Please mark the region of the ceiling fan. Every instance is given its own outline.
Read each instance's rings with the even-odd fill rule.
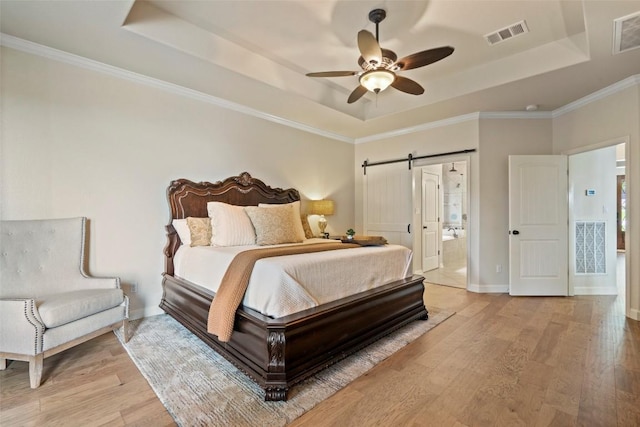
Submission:
[[[398,75],[397,72],[422,67],[436,62],[452,54],[454,47],[447,46],[426,50],[409,55],[397,60],[397,56],[393,51],[379,47],[379,40],[378,25],[386,18],[386,11],[382,9],[375,9],[369,12],[369,20],[376,24],[376,36],[366,30],[361,30],[358,34],[357,42],[361,55],[357,61],[363,71],[332,71],[308,73],[308,77],[333,77],[358,76],[360,85],[350,94],[347,102],[352,103],[358,100],[368,91],[378,93],[390,86],[403,92],[415,95],[424,94],[424,88],[416,82],[408,78]]]

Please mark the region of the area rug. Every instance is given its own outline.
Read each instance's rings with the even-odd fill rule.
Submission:
[[[291,422],[406,345],[451,316],[448,312],[430,312],[429,319],[425,321],[415,321],[291,388],[286,402],[265,402],[263,390],[179,323],[166,314],[154,316],[131,322],[132,338],[123,345],[136,365],[179,426],[283,426]],[[122,343],[121,330],[115,332]]]

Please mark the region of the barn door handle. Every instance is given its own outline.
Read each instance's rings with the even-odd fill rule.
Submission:
[[[512,233],[514,235],[518,235],[521,233],[517,230],[513,230]]]
[[[407,231],[410,235],[411,231],[411,229],[410,231],[411,227],[411,224],[408,224]]]

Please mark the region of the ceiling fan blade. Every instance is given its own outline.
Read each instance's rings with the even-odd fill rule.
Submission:
[[[394,88],[403,92],[415,95],[420,95],[424,93],[424,89],[421,85],[416,82],[412,80],[402,76],[396,75],[394,82],[390,85]]]
[[[355,88],[353,92],[349,95],[348,102],[349,104],[354,102],[361,98],[368,90],[364,87],[364,86],[360,85],[359,86]]]
[[[358,34],[358,47],[363,58],[369,63],[373,62],[377,65],[381,64],[382,60],[382,51],[377,40],[373,35],[373,34],[366,30],[361,30]]]
[[[307,73],[306,76],[313,77],[336,77],[353,76],[357,74],[357,72],[353,71],[329,71],[325,72],[319,72]]]
[[[436,62],[452,54],[455,48],[447,46],[427,50],[415,53],[402,58],[395,63],[402,70],[408,70],[428,65]]]

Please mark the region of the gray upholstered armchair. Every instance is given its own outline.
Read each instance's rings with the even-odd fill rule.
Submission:
[[[101,278],[89,277],[85,271],[86,218],[70,218],[46,220],[1,221],[0,229],[0,369],[6,369],[6,359],[28,361],[31,388],[39,387],[42,375],[43,359],[123,325],[124,338],[128,339],[128,298],[121,292],[119,278]]]

